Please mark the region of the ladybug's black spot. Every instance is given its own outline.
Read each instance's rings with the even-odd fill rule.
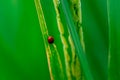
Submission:
[[[54,43],[54,38],[51,36],[48,37],[48,41],[50,44]]]

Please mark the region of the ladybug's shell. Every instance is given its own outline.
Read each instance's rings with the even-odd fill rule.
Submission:
[[[48,37],[48,41],[51,45],[54,41],[54,38],[51,36]]]

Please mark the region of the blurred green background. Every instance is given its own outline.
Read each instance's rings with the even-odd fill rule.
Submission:
[[[44,47],[43,40],[40,30],[39,23],[35,6],[34,1],[35,0],[0,0],[0,80],[42,80],[48,80],[50,79],[47,61],[46,54]]]

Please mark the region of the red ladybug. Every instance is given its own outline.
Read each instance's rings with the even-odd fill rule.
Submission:
[[[54,41],[54,38],[51,36],[48,37],[48,41],[51,45]]]

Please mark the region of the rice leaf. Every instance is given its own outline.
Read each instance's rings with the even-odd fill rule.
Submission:
[[[85,79],[88,80],[92,80],[92,76],[88,65],[86,57],[81,46],[77,32],[75,28],[75,26],[72,19],[72,14],[71,16],[70,10],[68,4],[69,3],[65,0],[60,0],[62,5],[63,10],[66,18],[66,20],[68,24],[68,28],[72,37],[76,50],[78,54],[77,54],[81,63],[82,68],[85,75]]]

